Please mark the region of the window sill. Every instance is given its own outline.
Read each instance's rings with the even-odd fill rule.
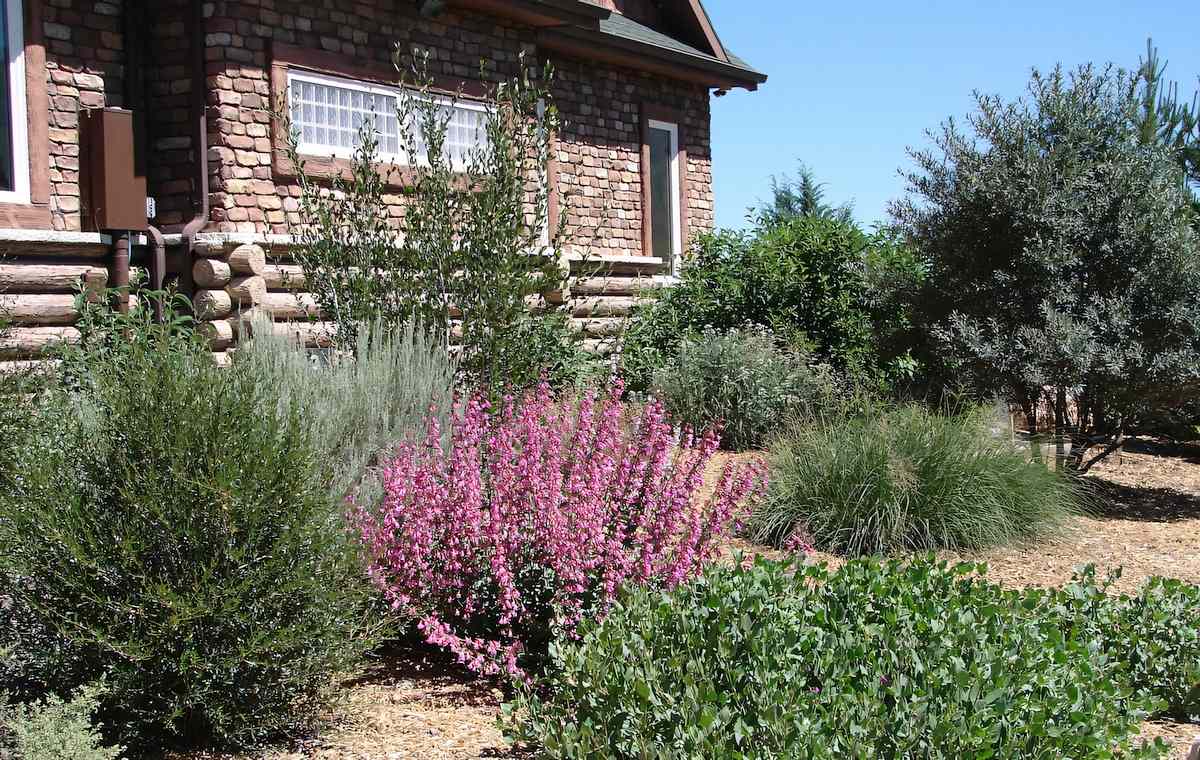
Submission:
[[[349,181],[353,178],[352,161],[346,158],[315,155],[300,155],[306,176],[323,181],[330,181],[336,178]],[[397,191],[402,191],[414,188],[420,169],[383,162],[375,165],[376,172],[385,182],[388,187]],[[276,178],[287,180],[297,180],[300,174],[284,149],[276,147],[273,156],[273,172]],[[462,191],[467,190],[467,175],[463,173],[455,173],[455,189]]]
[[[52,227],[50,210],[48,204],[0,202],[0,228],[17,229],[37,229],[48,230]]]

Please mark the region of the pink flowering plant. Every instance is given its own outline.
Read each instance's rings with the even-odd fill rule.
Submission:
[[[669,588],[697,575],[765,489],[765,469],[761,462],[726,467],[711,498],[697,499],[704,473],[719,444],[718,432],[674,431],[657,401],[633,411],[622,402],[619,381],[605,395],[592,391],[573,403],[557,402],[546,383],[520,397],[506,396],[493,407],[482,392],[460,401],[452,418],[448,447],[436,418],[431,416],[423,444],[403,444],[384,469],[385,496],[379,509],[354,508],[352,518],[370,557],[369,573],[395,610],[414,617],[427,642],[446,648],[476,673],[522,677],[543,658],[552,635],[571,635],[582,618],[603,615],[625,583]]]

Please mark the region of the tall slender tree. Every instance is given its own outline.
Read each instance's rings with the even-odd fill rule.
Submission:
[[[794,180],[785,174],[771,177],[771,199],[757,210],[758,221],[765,226],[774,226],[797,217],[815,217],[849,223],[853,222],[853,204],[848,202],[841,205],[829,204],[825,198],[825,184],[817,181],[810,167],[800,163],[797,176]]]
[[[1190,103],[1181,98],[1178,83],[1165,78],[1167,62],[1161,60],[1152,39],[1147,41],[1147,55],[1140,60],[1134,84],[1140,105],[1137,118],[1137,127],[1143,144],[1160,144],[1170,151],[1180,166],[1183,181],[1192,194],[1194,207],[1200,215],[1200,76],[1196,93]]]

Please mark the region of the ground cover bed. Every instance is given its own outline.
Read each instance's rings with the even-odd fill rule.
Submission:
[[[1173,447],[1153,442],[1135,442],[1125,451],[1096,467],[1089,479],[1098,494],[1093,515],[1075,520],[1064,535],[1035,545],[1002,548],[969,554],[944,554],[945,558],[988,562],[990,579],[1012,587],[1060,585],[1068,581],[1077,565],[1094,562],[1101,574],[1117,565],[1124,569],[1117,588],[1131,592],[1152,574],[1169,576],[1200,583],[1200,555],[1195,550],[1196,536],[1200,536],[1200,447]],[[345,707],[333,728],[310,742],[258,755],[276,760],[322,757],[331,760],[401,760],[409,758],[445,759],[518,757],[507,748],[496,723],[503,694],[488,681],[476,679],[445,658],[420,647],[399,647],[382,656],[360,680],[345,686]],[[1143,724],[1143,738],[1160,736],[1173,746],[1172,757],[1185,758],[1191,741],[1200,733],[1199,725],[1156,721]],[[725,548],[727,557],[738,551],[780,557],[780,553],[737,538]],[[708,481],[710,488],[730,457],[747,458],[755,455],[726,453],[710,464]],[[842,562],[838,557],[815,552],[812,558],[836,566]],[[220,755],[192,755],[185,760],[233,760]]]

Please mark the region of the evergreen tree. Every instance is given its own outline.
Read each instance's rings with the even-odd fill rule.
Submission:
[[[1183,180],[1193,195],[1193,206],[1200,214],[1200,78],[1198,78],[1198,91],[1190,104],[1180,98],[1178,84],[1164,80],[1167,63],[1161,62],[1152,40],[1147,40],[1147,56],[1140,61],[1135,81],[1140,105],[1136,124],[1143,144],[1158,144],[1164,146],[1175,156],[1183,175]]]
[[[825,184],[817,181],[811,169],[800,163],[797,179],[793,180],[786,175],[771,178],[771,200],[758,208],[758,221],[764,226],[775,226],[796,218],[809,217],[828,219],[845,223],[853,223],[853,207],[851,203],[835,206],[825,201]]]
[[[930,338],[930,356],[982,394],[1001,393],[1024,408],[1034,430],[1039,402],[1050,403],[1056,431],[1074,444],[1067,465],[1082,471],[1119,445],[1125,435],[1159,431],[1165,416],[1185,413],[1200,391],[1200,245],[1189,198],[1180,181],[1176,153],[1140,129],[1146,113],[1137,75],[1085,67],[1072,72],[1033,73],[1028,98],[1013,102],[979,94],[968,132],[951,120],[935,137],[937,149],[913,153],[918,169],[908,175],[910,197],[891,208],[902,231],[928,259],[929,268],[918,312]]]

